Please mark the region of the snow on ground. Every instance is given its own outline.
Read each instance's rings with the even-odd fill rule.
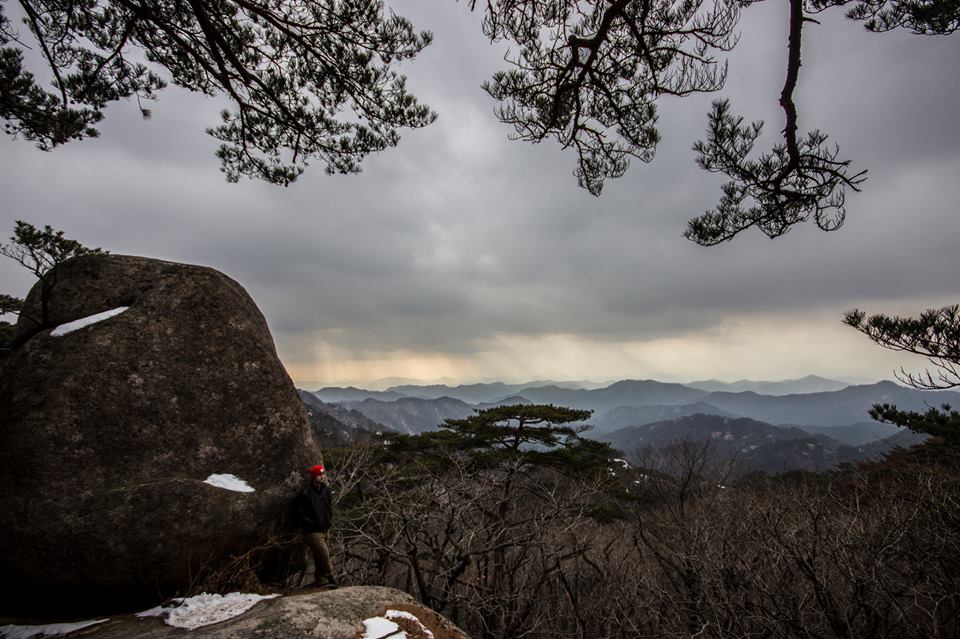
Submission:
[[[57,326],[50,334],[52,336],[62,336],[90,325],[110,318],[126,311],[130,307],[119,307]]]
[[[361,639],[407,639],[407,635],[394,620],[403,619],[414,622],[423,635],[431,639],[435,635],[413,614],[405,611],[392,609],[386,611],[383,616],[370,618],[363,621],[365,631]]]
[[[400,618],[407,619],[416,623],[419,628],[427,637],[431,638],[434,636],[432,632],[424,626],[420,620],[414,614],[400,610],[388,610],[385,614],[388,619],[392,620]]]
[[[402,632],[397,624],[383,617],[373,617],[363,621],[365,630],[361,639],[379,639],[385,637],[390,637],[390,639],[406,639],[406,633]]]
[[[253,492],[256,490],[245,481],[232,474],[212,474],[203,482],[213,486],[224,489],[239,492]]]
[[[43,625],[8,625],[0,626],[0,639],[35,639],[60,637],[74,631],[108,621],[108,618],[89,621]]]
[[[154,608],[137,614],[140,618],[157,616],[162,617],[167,625],[191,630],[200,627],[222,622],[246,612],[260,601],[279,597],[279,594],[265,595],[248,594],[236,592],[225,595],[203,593],[190,598],[182,598],[174,599],[174,606]]]

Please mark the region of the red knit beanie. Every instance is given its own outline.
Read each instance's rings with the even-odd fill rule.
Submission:
[[[314,478],[320,475],[325,473],[324,465],[316,465],[312,467],[308,470],[310,476]]]

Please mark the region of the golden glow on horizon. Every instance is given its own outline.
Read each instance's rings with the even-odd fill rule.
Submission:
[[[713,378],[730,381],[741,379],[772,380],[796,378],[811,374],[832,377],[892,378],[901,365],[911,370],[925,368],[927,361],[880,348],[849,327],[842,325],[833,313],[827,318],[797,320],[744,318],[728,321],[717,329],[681,337],[615,342],[564,334],[537,336],[501,335],[474,352],[462,354],[407,351],[351,353],[322,341],[314,342],[314,359],[286,365],[294,382],[324,385],[364,385],[385,378],[407,378],[428,383],[443,379],[464,383],[482,380],[525,381],[540,379],[569,380],[657,379],[663,381],[689,381]]]

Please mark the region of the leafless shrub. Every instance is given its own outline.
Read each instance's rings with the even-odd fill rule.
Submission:
[[[406,590],[479,638],[536,637],[953,637],[960,626],[960,473],[910,463],[877,465],[832,475],[799,474],[776,478],[734,478],[731,461],[715,458],[708,444],[683,442],[672,448],[649,453],[645,479],[617,502],[600,482],[578,481],[557,472],[513,466],[479,470],[463,458],[451,454],[439,468],[369,464],[342,503],[351,506],[337,537],[352,582],[390,585]],[[620,517],[597,516],[605,509],[620,512]]]

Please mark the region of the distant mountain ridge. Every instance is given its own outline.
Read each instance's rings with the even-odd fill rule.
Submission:
[[[753,392],[732,393],[724,392],[711,393],[701,398],[704,402],[733,413],[773,424],[806,424],[824,426],[841,426],[862,422],[869,418],[867,412],[872,405],[878,403],[890,403],[906,410],[925,410],[930,406],[938,406],[944,403],[960,406],[960,393],[949,391],[921,391],[885,381],[870,385],[851,386],[838,391],[780,396],[761,395]]]
[[[897,426],[874,421],[870,422],[864,422],[842,426],[790,425],[804,430],[814,435],[825,435],[850,446],[863,446],[909,432]]]
[[[477,404],[494,401],[499,398],[509,396],[526,387],[525,385],[508,384],[498,382],[462,385],[453,387],[441,384],[428,385],[424,386],[408,385],[395,386],[388,389],[388,392],[400,393],[405,396],[426,399],[438,399],[442,397],[450,397],[464,402]]]
[[[385,426],[370,419],[361,413],[339,404],[323,402],[311,392],[298,389],[298,393],[305,407],[313,436],[321,447],[335,447],[366,440],[379,431],[391,430]]]
[[[960,393],[949,391],[922,391],[901,386],[889,381],[822,392],[784,395],[766,395],[751,391],[735,392],[723,391],[709,392],[683,385],[652,380],[622,380],[600,389],[567,388],[556,385],[527,387],[489,400],[485,399],[502,391],[514,390],[514,385],[496,383],[455,387],[474,402],[446,395],[435,398],[406,397],[398,391],[367,391],[355,388],[323,388],[313,394],[321,399],[353,408],[371,419],[399,432],[419,432],[436,429],[446,418],[463,418],[474,410],[499,405],[519,403],[551,404],[594,411],[589,423],[595,425],[597,432],[611,432],[618,429],[699,413],[733,417],[745,417],[770,424],[809,427],[813,433],[819,428],[850,427],[837,437],[853,442],[874,438],[876,434],[857,426],[869,421],[868,411],[875,403],[893,403],[906,410],[921,410],[946,403],[960,406]],[[421,394],[435,394],[448,388],[444,385],[433,385]],[[799,381],[817,383],[824,378],[808,378]]]
[[[837,380],[829,379],[814,375],[809,375],[802,378],[793,380],[769,381],[739,380],[735,382],[723,382],[716,380],[697,381],[685,383],[686,386],[709,392],[739,392],[750,391],[766,395],[783,395],[825,392],[841,390],[854,384]]]
[[[405,434],[416,434],[437,429],[447,418],[462,419],[474,413],[474,407],[455,398],[445,397],[430,400],[418,398],[405,397],[394,401],[387,402],[371,398],[358,402],[348,402],[343,405],[361,413],[374,421],[384,424],[388,429]]]
[[[509,384],[501,382],[481,383],[453,386],[443,384],[415,385],[410,384],[393,386],[387,389],[387,392],[395,392],[406,396],[427,399],[437,399],[441,397],[451,397],[469,403],[485,403],[496,402],[511,395],[517,395],[525,389],[543,387],[554,387],[575,390],[589,390],[606,387],[591,382],[581,381],[559,381],[542,380],[528,382],[520,384]]]
[[[869,421],[868,411],[875,403],[891,403],[905,410],[921,410],[946,403],[960,406],[960,393],[921,391],[887,381],[818,392],[777,395],[752,391],[712,391],[653,380],[622,380],[598,389],[572,388],[553,384],[530,386],[494,383],[448,387],[442,384],[423,387],[399,386],[386,391],[328,387],[304,396],[317,438],[332,441],[350,441],[365,437],[373,428],[411,434],[437,430],[446,419],[461,419],[483,409],[506,404],[551,404],[594,411],[584,436],[610,442],[629,456],[640,446],[660,445],[678,437],[709,438],[720,453],[734,454],[745,469],[777,473],[796,469],[823,471],[844,463],[879,457],[897,444],[911,446],[924,438],[890,425]],[[778,392],[802,383],[812,387],[844,383],[810,376],[797,380],[767,383],[743,382]],[[431,397],[452,390],[461,397]],[[406,391],[428,397],[405,396]]]
[[[696,401],[708,394],[704,391],[690,388],[681,384],[661,382],[653,380],[622,380],[603,388],[594,390],[568,389],[553,386],[526,388],[518,392],[519,395],[535,403],[560,405],[574,408],[593,410],[596,417],[609,410],[623,406],[629,406],[682,404]]]
[[[521,398],[533,403],[552,404],[593,410],[599,414],[622,405],[673,404],[685,403],[706,395],[705,391],[689,388],[680,384],[660,382],[653,380],[621,380],[603,388],[595,389],[576,388],[551,384],[543,386],[513,385],[499,383],[462,386],[452,388],[442,385],[432,385],[424,387],[399,386],[386,391],[368,391],[353,387],[325,387],[313,392],[317,397],[326,402],[349,403],[373,399],[384,402],[391,402],[406,398],[432,400],[445,398],[458,400],[468,404],[482,404],[501,405],[510,397]]]
[[[703,402],[695,402],[690,404],[670,405],[622,406],[608,411],[597,419],[593,419],[590,423],[594,425],[594,430],[589,432],[589,436],[596,437],[595,433],[607,433],[631,426],[637,426],[684,417],[695,414],[705,414],[736,418],[740,416]]]
[[[796,427],[781,427],[748,418],[733,418],[710,415],[696,414],[675,419],[622,429],[599,437],[624,453],[627,459],[636,464],[644,464],[644,447],[661,448],[677,440],[709,441],[716,461],[732,460],[743,472],[759,471],[773,473],[801,470],[819,472],[832,469],[841,464],[876,459],[899,443],[908,446],[922,441],[924,437],[902,432],[892,441],[875,442],[867,446],[851,446],[824,435],[814,435]]]
[[[384,401],[393,401],[406,396],[395,391],[373,391],[352,387],[324,387],[312,392],[313,394],[321,400],[329,403],[339,403],[359,401],[370,398],[378,399]]]
[[[626,379],[604,384],[586,381],[533,381],[521,383],[487,382],[452,386],[447,384],[396,384],[384,390],[372,390],[354,387],[324,387],[313,392],[324,401],[331,402],[360,401],[370,398],[389,402],[406,396],[426,399],[453,398],[472,404],[497,402],[511,395],[528,397],[531,401],[539,402],[543,399],[569,400],[587,403],[591,401],[601,407],[609,408],[610,402],[598,398],[610,398],[630,389],[640,392],[650,392],[662,384],[662,389],[683,387],[687,389],[679,401],[690,401],[697,395],[692,391],[699,391],[705,394],[713,392],[739,392],[750,391],[767,395],[782,395],[839,390],[852,385],[846,382],[810,375],[797,380],[767,381],[740,380],[736,382],[723,382],[716,380],[696,381],[682,384],[649,380]],[[639,400],[643,403],[671,404],[677,402],[664,394],[655,401]],[[636,404],[637,398],[623,397],[624,405]]]

